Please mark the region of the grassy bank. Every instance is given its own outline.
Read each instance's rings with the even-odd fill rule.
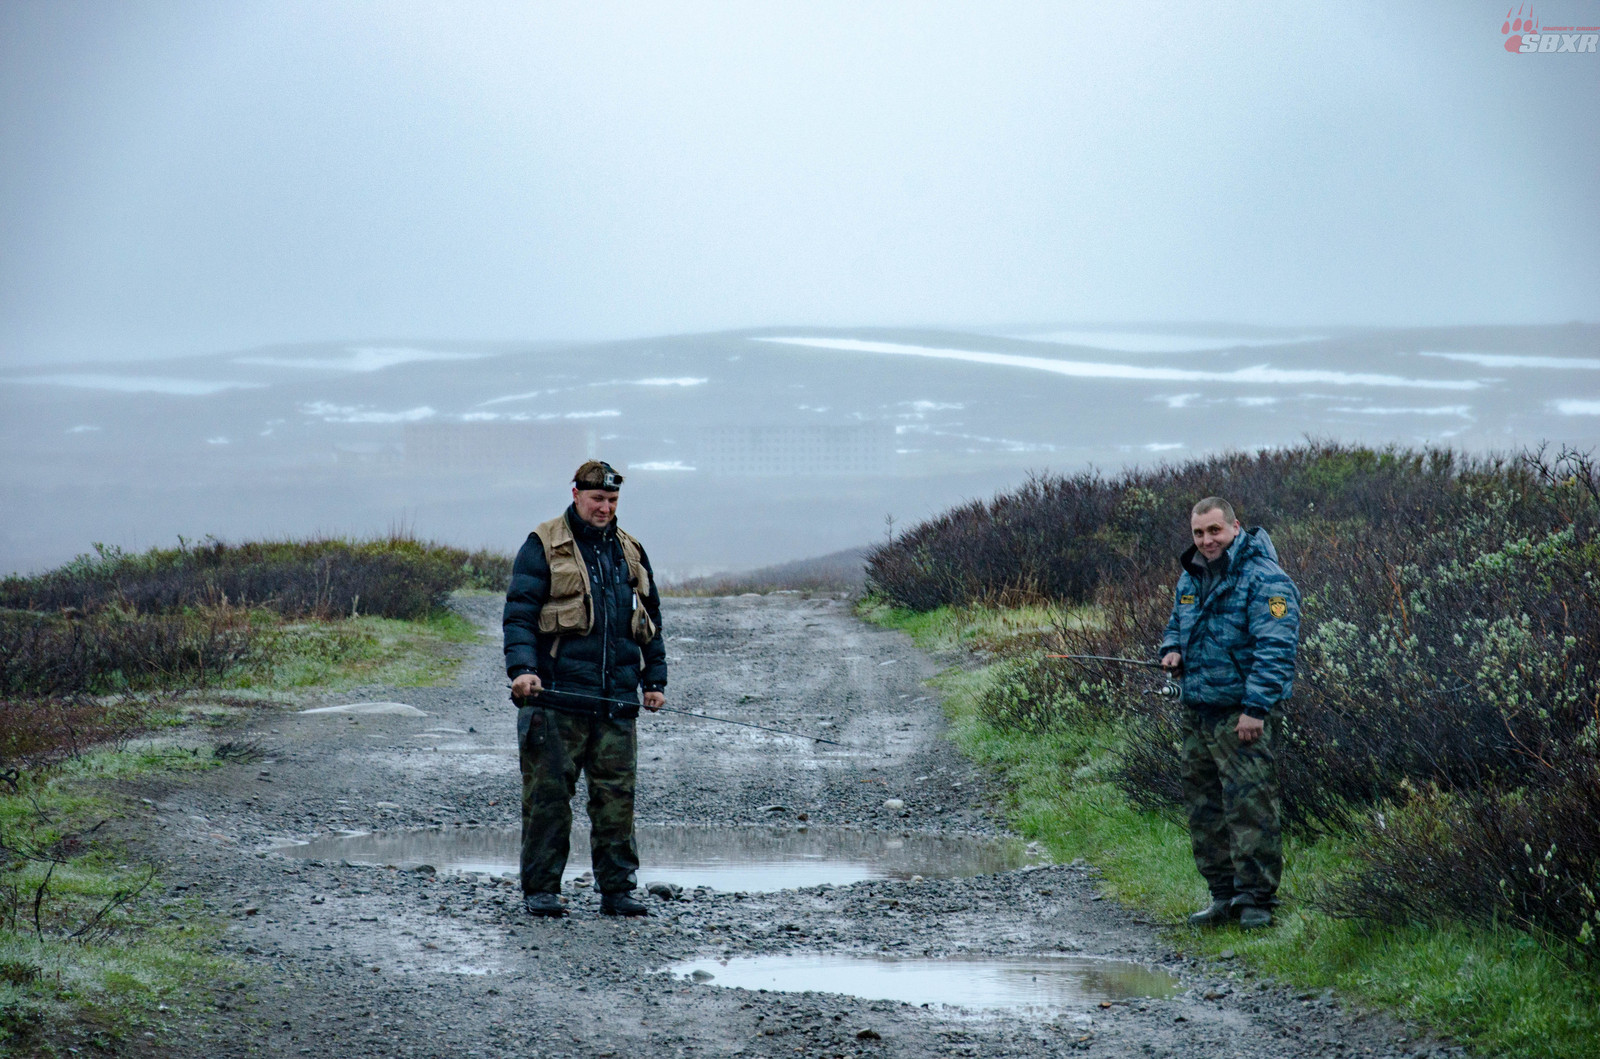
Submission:
[[[452,680],[462,645],[478,641],[480,630],[452,610],[440,610],[416,620],[370,617],[289,623],[274,627],[264,634],[258,653],[219,682],[225,687],[262,692],[291,692],[308,689],[336,690],[357,685],[431,686]]]
[[[253,714],[305,693],[366,685],[416,686],[448,681],[479,631],[445,605],[451,591],[494,591],[508,561],[403,539],[372,542],[328,541],[186,547],[128,556],[107,549],[37,577],[6,579],[0,590],[0,1053],[47,1055],[113,1048],[159,1028],[166,1007],[202,1007],[240,971],[211,953],[216,930],[163,881],[162,865],[144,860],[132,818],[145,815],[127,792],[136,784],[180,784],[193,774],[254,759],[260,752],[238,733]]]
[[[1337,831],[1289,838],[1278,927],[1260,934],[1188,932],[1182,919],[1208,899],[1190,856],[1186,829],[1176,812],[1134,805],[1119,780],[1128,740],[1143,730],[1107,720],[1102,712],[1059,703],[1047,723],[1019,727],[1012,704],[1019,665],[1025,672],[1054,628],[1093,625],[1091,611],[1037,605],[1010,609],[969,605],[914,611],[869,598],[859,609],[868,620],[907,632],[925,649],[965,652],[971,661],[941,676],[954,737],[965,752],[1006,780],[1011,820],[1022,835],[1043,842],[1057,860],[1084,859],[1100,867],[1112,895],[1177,930],[1178,945],[1188,951],[1214,955],[1230,949],[1260,973],[1306,989],[1333,988],[1357,1002],[1385,1008],[1489,1054],[1562,1057],[1591,1056],[1600,1037],[1600,983],[1561,948],[1546,949],[1529,933],[1504,927],[1445,923],[1390,925],[1333,917],[1313,902],[1355,866],[1359,840]],[[1386,803],[1379,811],[1404,816],[1406,806]]]
[[[0,798],[0,833],[5,861],[0,878],[0,1042],[9,1054],[60,1054],[86,1046],[105,1051],[160,1025],[162,1003],[172,1007],[196,1005],[230,973],[229,964],[209,952],[219,930],[165,890],[158,865],[140,862],[108,834],[116,831],[130,808],[115,791],[120,782],[135,777],[181,780],[183,773],[223,766],[229,755],[195,746],[163,749],[105,749],[77,756],[48,769],[20,773]],[[151,716],[151,722],[178,723],[179,716]]]

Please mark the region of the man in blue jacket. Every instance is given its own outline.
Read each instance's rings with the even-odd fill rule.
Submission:
[[[1182,686],[1183,780],[1193,854],[1213,898],[1209,906],[1188,918],[1193,927],[1216,927],[1235,919],[1245,928],[1270,926],[1282,869],[1279,783],[1275,758],[1280,714],[1292,691],[1300,610],[1299,591],[1280,566],[1268,534],[1259,526],[1243,532],[1231,505],[1220,497],[1207,497],[1193,506],[1190,523],[1195,544],[1183,554],[1173,610],[1160,646],[1161,662]]]
[[[634,828],[637,702],[653,712],[664,706],[667,671],[658,592],[649,560],[639,542],[617,526],[615,515],[622,478],[609,464],[591,459],[575,472],[571,504],[562,514],[535,527],[515,559],[503,617],[505,665],[518,711],[522,799],[521,880],[526,910],[536,916],[564,916],[559,894],[562,872],[568,858],[572,800],[580,771],[587,775],[592,866],[605,915],[648,915],[647,907],[632,896],[639,864]]]

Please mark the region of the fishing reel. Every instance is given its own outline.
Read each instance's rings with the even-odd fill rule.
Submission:
[[[1147,689],[1145,693],[1176,703],[1182,703],[1182,686],[1172,680],[1166,680],[1158,687],[1154,689]]]

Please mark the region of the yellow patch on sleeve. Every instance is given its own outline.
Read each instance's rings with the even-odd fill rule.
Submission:
[[[1276,619],[1281,619],[1285,617],[1288,611],[1286,598],[1281,596],[1274,596],[1268,598],[1268,608],[1272,617]]]
[[[1182,595],[1179,602],[1184,605],[1193,604],[1196,602],[1196,596],[1192,595]]]

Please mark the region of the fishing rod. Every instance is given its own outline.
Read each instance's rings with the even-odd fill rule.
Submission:
[[[812,739],[813,741],[838,746],[845,745],[834,740],[752,723],[715,715],[694,712],[662,705],[656,709],[668,712],[709,721],[742,726],[792,737]],[[553,693],[564,697],[581,699],[626,707],[641,707],[638,702],[582,693],[573,691],[549,689]],[[520,701],[513,694],[512,699],[520,704],[536,704],[527,701],[535,697],[529,696]],[[551,709],[561,709],[550,705]]]
[[[1097,662],[1114,663],[1143,668],[1152,668],[1164,670],[1168,675],[1159,688],[1144,693],[1155,695],[1160,698],[1182,702],[1182,687],[1170,678],[1171,670],[1159,662],[1108,656],[1068,654],[1046,654],[1046,658],[1074,660],[1080,662]]]
[[[1048,654],[1043,657],[1058,659],[1065,659],[1079,661],[1086,661],[1109,662],[1140,667],[1166,669],[1160,662],[1106,656],[1071,654]]]

